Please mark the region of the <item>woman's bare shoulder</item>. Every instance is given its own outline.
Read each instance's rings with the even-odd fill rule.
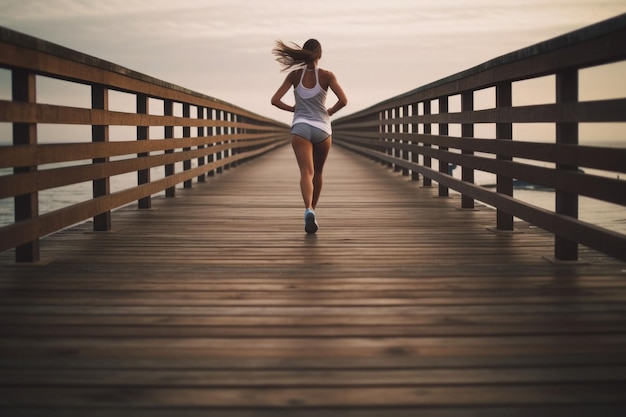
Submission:
[[[322,69],[320,67],[319,71],[320,83],[325,87],[326,87],[330,84],[331,80],[335,78],[335,77],[334,73],[328,70]]]
[[[334,76],[333,72],[329,71],[330,70],[322,69],[320,67],[319,71],[320,75],[326,78],[330,78],[334,77]]]
[[[292,71],[288,74],[287,78],[294,86],[298,84],[300,79],[301,73],[304,70],[300,69],[297,69]]]
[[[296,74],[298,71],[299,70],[296,70],[292,71],[288,74],[287,75],[286,80],[290,82],[291,84],[295,85],[296,75]]]

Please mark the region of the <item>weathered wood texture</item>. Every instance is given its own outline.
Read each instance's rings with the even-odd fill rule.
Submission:
[[[626,235],[578,219],[579,197],[587,197],[626,207],[626,182],[620,179],[626,171],[626,138],[622,136],[625,145],[615,149],[590,146],[579,146],[579,123],[622,123],[626,121],[626,97],[589,101],[579,99],[579,71],[608,63],[623,63],[626,59],[626,13],[613,18],[502,56],[472,68],[402,94],[337,120],[334,124],[335,138],[352,149],[377,159],[414,178],[422,174],[426,186],[433,181],[438,183],[439,195],[446,196],[451,188],[463,194],[463,207],[471,208],[475,199],[498,209],[497,226],[498,230],[512,230],[515,216],[555,234],[554,257],[563,260],[577,260],[579,243],[626,261]],[[554,76],[554,103],[515,106],[512,84],[548,76]],[[514,198],[513,186],[515,181],[555,189],[557,206],[554,211],[548,211]],[[515,141],[514,125],[545,123],[554,127],[555,134],[554,143],[548,144],[537,138],[533,141]],[[474,171],[496,174],[497,187],[494,193],[474,184]],[[493,108],[474,109],[474,94],[492,90]],[[495,124],[495,139],[474,137],[474,125]],[[452,125],[461,125],[461,137],[448,137]],[[458,165],[463,173],[462,179],[449,174],[451,165]],[[449,111],[452,98],[461,98],[460,110]],[[619,85],[622,81],[620,74],[603,82]],[[602,139],[602,129],[597,129],[591,143]],[[431,134],[433,125],[437,128],[436,134]],[[518,91],[520,97],[528,93]]]
[[[0,146],[0,169],[9,168],[13,173],[0,175],[0,199],[14,198],[15,222],[0,228],[0,252],[14,247],[17,262],[36,262],[40,261],[39,238],[90,218],[94,219],[94,231],[112,230],[110,211],[136,200],[140,208],[150,208],[152,195],[165,190],[167,197],[175,196],[177,183],[190,188],[195,177],[201,183],[206,176],[229,168],[283,144],[289,140],[288,126],[223,101],[39,39],[0,27],[0,67],[11,71],[11,100],[0,100],[0,122],[12,123],[13,146]],[[72,107],[41,103],[37,98],[37,77],[51,78],[89,87],[91,91],[91,108]],[[92,199],[40,215],[38,200],[41,191],[92,181]],[[38,144],[38,128],[43,124],[53,124],[58,126],[83,125],[91,128],[91,137],[80,138],[83,143]],[[109,110],[109,92],[122,92],[136,102],[136,112]],[[112,177],[128,173],[137,175],[137,185],[112,193],[110,183]],[[115,143],[110,142],[109,126],[136,126],[136,134]],[[163,168],[165,178],[151,180],[150,169]],[[150,112],[149,100],[163,107],[162,112]],[[150,135],[150,127],[157,128],[164,133]],[[176,128],[182,129],[182,137],[175,137]],[[45,166],[52,163],[62,163],[56,167]],[[181,162],[182,170],[175,167]]]
[[[476,210],[460,210],[460,197],[437,197],[437,188],[425,188],[388,168],[335,147],[329,159],[318,215],[321,228],[316,236],[304,234],[297,168],[290,147],[285,147],[178,193],[175,198],[155,198],[151,211],[127,207],[111,213],[117,231],[93,233],[89,222],[42,239],[42,257],[55,259],[45,266],[15,264],[9,251],[1,256],[0,274],[0,413],[4,416],[389,416],[617,416],[626,413],[626,264],[581,247],[582,262],[552,263],[542,257],[551,255],[552,236],[524,223],[516,224],[516,232],[492,232],[496,212],[478,204]]]

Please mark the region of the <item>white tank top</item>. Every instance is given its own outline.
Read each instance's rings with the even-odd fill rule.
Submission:
[[[292,125],[299,123],[305,123],[320,129],[331,135],[332,133],[330,118],[327,111],[325,103],[326,99],[326,92],[319,83],[318,67],[315,67],[315,72],[316,82],[314,88],[307,88],[302,83],[306,69],[307,68],[303,68],[300,81],[294,90],[295,102],[295,110]]]

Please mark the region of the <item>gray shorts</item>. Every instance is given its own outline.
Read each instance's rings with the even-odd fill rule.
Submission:
[[[292,126],[291,133],[298,136],[303,138],[309,141],[315,145],[323,142],[331,136],[328,133],[320,129],[305,123],[297,123]]]

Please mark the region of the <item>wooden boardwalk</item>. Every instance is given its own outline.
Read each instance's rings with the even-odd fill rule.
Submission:
[[[437,198],[435,188],[424,188],[375,163],[335,147],[328,162],[325,187],[317,212],[321,228],[316,236],[304,235],[296,164],[288,146],[226,172],[171,199],[155,198],[153,210],[122,209],[113,213],[114,233],[92,233],[87,223],[43,239],[41,256],[55,260],[46,266],[15,266],[12,252],[0,255],[0,414],[4,416],[184,416],[434,416],[626,416],[626,264],[583,249],[580,263],[551,263],[553,237],[521,223],[515,233],[494,233],[495,214],[491,209],[459,210],[459,198]]]

